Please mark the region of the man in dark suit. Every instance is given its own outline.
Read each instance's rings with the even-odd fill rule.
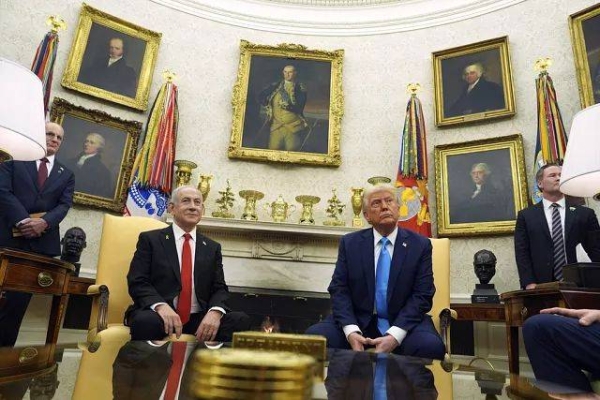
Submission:
[[[183,186],[174,190],[168,208],[174,219],[173,226],[140,234],[136,250],[127,276],[130,295],[135,303],[125,312],[126,324],[130,326],[132,340],[159,340],[173,333],[178,337],[183,333],[194,334],[199,341],[231,341],[233,332],[249,329],[250,318],[244,313],[227,311],[226,301],[229,295],[224,277],[220,244],[200,234],[197,230],[197,223],[201,220],[203,208],[202,195],[197,189],[191,186]]]
[[[573,206],[567,207],[565,197],[560,191],[561,166],[554,164],[547,164],[536,172],[536,179],[538,187],[542,193],[542,201],[519,212],[517,218],[514,236],[515,255],[519,274],[521,287],[527,289],[533,289],[537,284],[555,281],[562,279],[562,266],[577,261],[576,252],[577,245],[581,243],[591,260],[596,262],[600,261],[600,244],[597,239],[600,232],[600,226],[593,210],[584,206]],[[562,246],[555,246],[553,238],[553,228],[556,224]],[[554,225],[553,220],[556,207],[560,218]]]
[[[54,158],[63,140],[64,132],[60,125],[48,121],[46,129],[47,156],[39,161],[9,161],[0,164],[0,247],[9,247],[55,257],[61,254],[59,224],[65,217],[72,204],[75,182],[73,173]],[[20,325],[30,299],[30,294],[18,292],[7,292],[5,301],[0,310],[0,346],[13,346],[16,341]]]
[[[83,145],[83,152],[73,159],[69,160],[67,165],[77,175],[76,191],[92,195],[104,197],[112,199],[114,196],[114,189],[111,178],[109,169],[104,164],[101,158],[101,155],[105,146],[105,140],[103,136],[97,133],[91,133],[87,135]]]
[[[261,106],[265,107],[268,120],[270,124],[270,136],[268,148],[274,150],[301,151],[305,132],[308,125],[304,117],[303,111],[307,100],[307,91],[304,84],[296,81],[297,71],[294,65],[286,65],[282,71],[284,80],[271,83],[259,93],[258,99]]]
[[[484,71],[482,63],[474,63],[465,67],[463,77],[465,84],[461,94],[451,107],[445,116],[452,117],[477,113],[494,110],[500,110],[505,108],[504,94],[502,88],[496,83],[486,80],[483,75]]]
[[[137,77],[135,70],[126,63],[124,40],[118,37],[110,38],[109,45],[109,54],[98,59],[94,60],[93,64],[85,69],[78,78],[80,82],[87,84],[112,92],[130,97],[136,97]]]
[[[399,207],[395,188],[388,184],[379,184],[366,190],[363,202],[363,214],[373,228],[347,234],[341,239],[337,262],[329,288],[332,304],[332,315],[308,329],[307,333],[323,335],[327,338],[327,346],[333,348],[351,348],[360,352],[369,346],[374,346],[376,352],[394,353],[419,357],[443,359],[445,352],[443,342],[435,330],[430,316],[425,315],[431,308],[435,291],[432,268],[432,247],[430,239],[397,227]]]

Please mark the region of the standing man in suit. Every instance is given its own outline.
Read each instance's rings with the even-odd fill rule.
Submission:
[[[65,217],[72,204],[75,183],[74,174],[54,158],[64,138],[63,127],[50,121],[46,125],[46,134],[47,156],[37,161],[9,161],[0,164],[0,247],[9,247],[50,256],[57,256],[61,254],[59,224]],[[0,346],[13,346],[16,341],[21,323],[32,294],[18,292],[5,292],[5,303],[0,308]]]
[[[504,94],[502,88],[496,83],[485,79],[483,65],[478,62],[466,66],[463,73],[463,79],[465,83],[461,94],[450,108],[445,117],[452,117],[477,113],[494,110],[500,110],[505,108]]]
[[[130,97],[136,97],[137,79],[137,75],[134,69],[127,64],[125,56],[125,45],[124,40],[120,37],[114,37],[109,40],[108,47],[108,54],[94,60],[93,64],[85,69],[79,77],[79,81],[105,90]]]
[[[567,207],[565,198],[560,189],[561,166],[555,164],[547,164],[536,172],[536,180],[538,187],[542,193],[542,201],[519,212],[517,218],[514,236],[515,255],[519,274],[521,287],[525,289],[534,289],[537,284],[562,280],[562,268],[565,264],[576,262],[576,246],[581,243],[591,260],[596,262],[600,261],[600,244],[597,239],[600,232],[600,226],[593,210],[584,206],[573,206]]]
[[[140,234],[136,250],[127,277],[130,295],[134,302],[125,313],[126,324],[130,326],[132,340],[159,340],[173,333],[178,337],[183,333],[195,335],[198,341],[231,341],[233,332],[249,329],[250,318],[244,313],[227,311],[226,301],[229,295],[223,272],[221,245],[202,235],[197,229],[197,224],[201,219],[204,207],[201,193],[193,186],[182,186],[174,190],[168,206],[169,212],[173,215],[174,223],[169,227]]]
[[[430,239],[397,227],[399,207],[395,188],[388,184],[379,184],[366,190],[363,200],[363,214],[373,228],[347,234],[341,239],[336,266],[328,290],[331,296],[332,314],[323,321],[310,327],[306,333],[326,336],[328,347],[352,349],[360,352],[369,346],[374,346],[376,352],[398,354],[428,358],[443,359],[445,352],[443,343],[427,313],[431,308],[435,291],[432,268],[432,247]]]
[[[105,140],[103,136],[97,133],[91,133],[87,135],[83,145],[83,151],[73,159],[69,160],[68,165],[71,170],[74,171],[77,177],[77,181],[75,190],[86,194],[104,197],[112,199],[114,196],[114,190],[109,170],[102,161],[101,155],[105,147]]]

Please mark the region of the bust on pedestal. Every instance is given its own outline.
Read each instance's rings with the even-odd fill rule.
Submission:
[[[494,285],[489,283],[496,271],[496,264],[497,260],[494,254],[491,251],[483,249],[475,253],[473,264],[475,273],[480,282],[476,287],[471,297],[471,303],[500,303],[499,296]]]
[[[82,251],[86,246],[86,235],[82,228],[76,227],[71,227],[66,232],[64,236],[61,240],[62,250],[60,259],[69,262],[75,266],[75,276],[79,276],[79,273],[81,264],[79,263]]]

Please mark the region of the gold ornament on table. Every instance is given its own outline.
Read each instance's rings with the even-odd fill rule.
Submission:
[[[264,195],[262,192],[254,190],[243,190],[238,193],[240,197],[246,200],[246,201],[242,216],[241,218],[244,220],[252,220],[257,221],[256,206],[256,202],[264,197]]]
[[[353,217],[352,224],[353,227],[363,227],[364,225],[361,215],[364,189],[362,188],[356,188],[352,187],[351,190],[352,194],[351,199],[351,203],[354,215]]]
[[[371,185],[375,185],[383,183],[391,183],[391,179],[387,177],[379,176],[375,176],[368,179],[367,182],[371,184]]]
[[[328,206],[326,210],[326,214],[330,217],[322,223],[325,225],[328,226],[345,226],[345,222],[341,219],[341,215],[345,206],[339,199],[336,193],[336,189],[332,189],[333,195],[328,201]]]
[[[291,205],[286,202],[280,194],[276,200],[269,204],[264,204],[264,209],[268,211],[274,222],[285,222],[289,216],[293,213],[296,208],[295,205]]]
[[[174,164],[177,168],[175,172],[176,178],[176,187],[179,187],[187,185],[190,183],[192,172],[192,170],[196,168],[197,164],[191,161],[185,160],[175,160]]]
[[[297,202],[301,203],[303,207],[302,210],[299,222],[301,224],[307,224],[314,225],[315,223],[312,213],[313,213],[313,208],[315,204],[319,203],[321,199],[319,197],[310,195],[300,195],[295,198]]]
[[[221,197],[215,201],[218,205],[218,211],[211,212],[213,217],[228,218],[234,218],[234,215],[229,211],[233,206],[235,200],[235,196],[231,189],[229,180],[227,180],[227,186],[225,190],[219,192],[221,195]]]
[[[211,187],[210,185],[213,177],[212,175],[202,175],[201,173],[199,182],[197,187],[198,189],[201,193],[203,198],[203,202],[205,203]]]

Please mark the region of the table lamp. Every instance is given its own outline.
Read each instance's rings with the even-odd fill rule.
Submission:
[[[560,189],[564,194],[581,197],[591,197],[600,202],[600,147],[598,143],[600,136],[600,104],[596,104],[575,114],[568,139],[568,143],[561,173]]]
[[[46,155],[45,122],[44,104],[42,83],[38,77],[28,69],[14,62],[0,58],[0,92],[6,97],[0,106],[0,153],[8,154],[14,160],[30,161],[40,159]]]

